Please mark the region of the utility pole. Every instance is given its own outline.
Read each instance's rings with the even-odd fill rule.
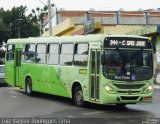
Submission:
[[[48,13],[49,25],[49,36],[52,36],[52,26],[51,13],[51,5],[50,0],[48,0]]]
[[[20,21],[23,20],[19,18],[18,21],[18,38],[21,38],[21,28]]]
[[[39,23],[39,35],[41,38],[42,35],[42,31],[41,33],[42,29],[42,24],[40,20]]]
[[[18,27],[18,38],[20,38],[21,37],[20,32],[20,27]]]

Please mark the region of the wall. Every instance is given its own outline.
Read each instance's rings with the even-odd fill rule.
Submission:
[[[58,23],[60,23],[69,17],[70,17],[74,18],[75,22],[75,24],[82,24],[86,21],[90,19],[94,19],[96,22],[100,22],[105,25],[117,25],[115,24],[124,25],[130,25],[134,24],[134,25],[138,24],[138,25],[155,24],[160,24],[160,11],[155,12],[145,11],[111,11],[59,11],[57,12],[58,18]]]

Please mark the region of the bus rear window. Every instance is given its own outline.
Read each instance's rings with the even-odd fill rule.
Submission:
[[[11,44],[7,46],[7,58],[6,59],[7,61],[14,60],[14,53],[15,45],[11,45]]]

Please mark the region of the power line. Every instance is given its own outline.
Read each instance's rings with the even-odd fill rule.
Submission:
[[[50,0],[48,0],[48,5],[47,5],[43,2],[40,0],[38,1],[41,2],[43,5],[48,6],[48,12],[49,26],[49,33],[51,37],[52,35],[52,27],[51,14],[51,4]]]
[[[47,6],[45,3],[40,0],[38,1],[41,2],[43,5]]]

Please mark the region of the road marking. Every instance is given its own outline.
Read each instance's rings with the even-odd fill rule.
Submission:
[[[20,90],[20,88],[16,87],[8,87],[5,89],[11,89]]]
[[[22,95],[21,93],[14,91],[10,91],[11,94],[15,94]]]
[[[75,116],[69,115],[68,114],[67,118],[75,118]]]
[[[18,93],[14,91],[10,91],[11,94],[16,94]]]
[[[11,96],[12,98],[16,98],[18,96]]]
[[[94,111],[92,112],[83,113],[83,115],[89,115],[98,114],[105,113],[101,111]]]

